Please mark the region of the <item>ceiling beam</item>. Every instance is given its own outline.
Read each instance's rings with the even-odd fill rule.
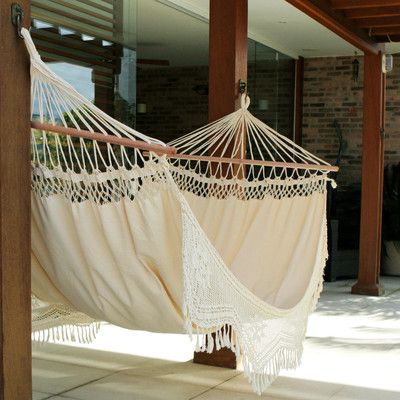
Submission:
[[[379,17],[377,18],[368,18],[360,19],[356,21],[357,25],[361,28],[376,28],[393,27],[400,26],[400,18],[398,17]]]
[[[285,0],[339,36],[362,51],[366,53],[378,54],[381,48],[380,44],[369,37],[366,32],[356,27],[340,13],[333,10],[329,2],[325,0]]]
[[[362,8],[375,7],[398,6],[400,6],[400,0],[330,0],[333,9],[340,10],[345,10]]]
[[[345,12],[346,17],[352,19],[372,18],[381,17],[385,17],[400,16],[400,6],[392,6],[388,7],[375,7],[363,8],[347,10]]]
[[[400,33],[396,33],[398,34],[393,34],[387,35],[387,34],[382,36],[382,35],[375,34],[374,37],[377,41],[381,43],[386,42],[400,42]]]
[[[392,41],[395,40],[391,37],[400,35],[400,26],[398,26],[396,27],[376,28],[371,30],[371,35],[375,37],[382,36],[390,36]]]

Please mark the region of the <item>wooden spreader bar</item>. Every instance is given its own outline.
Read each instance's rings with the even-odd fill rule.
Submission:
[[[31,121],[31,127],[35,129],[68,135],[73,137],[77,137],[102,142],[140,149],[148,152],[152,152],[158,154],[164,154],[173,159],[181,159],[197,161],[204,161],[231,164],[235,164],[254,165],[281,168],[287,168],[307,170],[318,170],[332,172],[336,172],[340,169],[336,166],[312,164],[255,160],[223,157],[203,156],[184,154],[178,154],[175,147],[152,144],[147,143],[141,140],[132,140],[125,138],[120,138],[113,135],[106,135],[99,133],[56,125]]]
[[[281,162],[273,161],[257,160],[234,158],[221,157],[207,156],[202,156],[183,154],[179,154],[177,153],[168,157],[175,159],[183,159],[197,161],[204,161],[235,164],[253,165],[274,167],[279,168],[287,168],[307,170],[318,170],[332,172],[337,172],[340,168],[336,166],[327,165],[311,164],[299,163]]]
[[[107,135],[95,132],[67,127],[51,124],[43,123],[36,121],[31,121],[31,128],[76,137],[118,145],[126,147],[135,148],[160,154],[174,154],[178,151],[173,147],[147,143],[141,140],[133,140],[126,138],[122,138],[112,135]]]

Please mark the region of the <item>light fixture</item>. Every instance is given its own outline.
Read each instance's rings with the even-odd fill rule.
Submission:
[[[357,58],[357,52],[355,52],[355,57],[352,63],[352,78],[355,83],[357,83],[359,78],[359,66],[360,64]]]

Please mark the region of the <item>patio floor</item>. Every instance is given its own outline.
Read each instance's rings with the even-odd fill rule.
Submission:
[[[86,346],[49,344],[41,346],[34,345],[33,356],[33,399],[72,400],[144,400],[155,399],[244,400],[261,398],[255,395],[241,372],[197,365],[190,362],[192,355],[192,346],[187,337],[182,335],[164,335],[129,331],[105,324],[95,342]],[[387,295],[379,298],[349,295],[352,281],[342,281],[326,284],[317,310],[310,318],[302,365],[295,371],[284,371],[262,397],[266,399],[339,400],[400,400],[400,278],[382,278]]]

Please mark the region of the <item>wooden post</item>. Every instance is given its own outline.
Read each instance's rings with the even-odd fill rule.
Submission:
[[[293,135],[295,143],[301,146],[302,142],[302,136],[303,114],[303,97],[304,75],[304,57],[299,57],[295,62],[295,101],[294,124],[294,135]]]
[[[385,101],[385,76],[382,72],[382,51],[378,54],[366,54],[364,58],[364,93],[363,138],[362,179],[361,214],[359,268],[358,282],[352,287],[352,293],[379,296],[383,291],[379,283],[381,252],[381,240],[383,181],[384,159],[384,137]]]
[[[0,81],[0,344],[0,400],[28,400],[32,397],[31,376],[31,323],[30,238],[30,90],[29,63],[23,40],[17,36],[16,29],[11,22],[11,5],[14,0],[0,0],[0,42],[1,54]],[[27,26],[30,22],[30,0],[17,0],[24,11],[23,23]]]
[[[247,36],[248,5],[247,0],[210,0],[209,51],[209,121],[211,122],[232,112],[240,107],[240,98],[239,83],[240,79],[247,82]],[[236,369],[236,356],[231,350],[224,348],[210,354],[203,352],[194,353],[194,362],[204,364]]]
[[[222,117],[234,111],[240,106],[239,85],[239,79],[247,81],[247,17],[248,7],[247,0],[210,0],[209,50],[209,96],[208,100],[209,104],[208,113],[210,122]]]

